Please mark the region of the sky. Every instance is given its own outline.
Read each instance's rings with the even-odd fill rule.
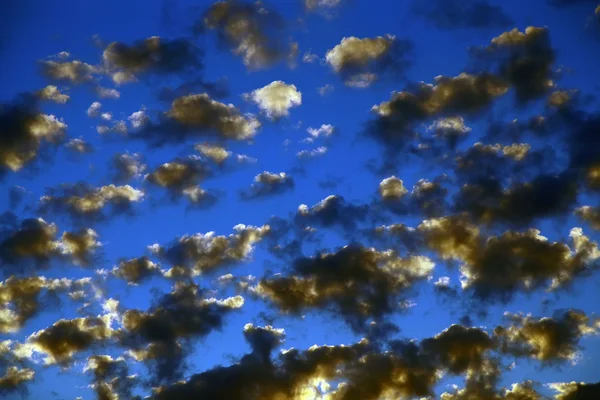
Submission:
[[[304,0],[236,1],[140,0],[95,2],[22,0],[4,8],[0,20],[0,396],[7,399],[142,399],[321,400],[462,399],[600,399],[600,278],[600,115],[598,111],[600,24],[600,5],[597,0],[432,0],[424,1]]]

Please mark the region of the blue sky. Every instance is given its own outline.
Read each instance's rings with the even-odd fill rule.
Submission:
[[[597,138],[600,127],[597,98],[600,21],[597,1],[433,1],[289,0],[256,2],[163,1],[47,2],[28,0],[12,4],[1,17],[0,200],[0,394],[9,398],[168,398],[313,399],[508,398],[512,384],[533,385],[538,394],[520,398],[597,398],[600,339],[597,231],[600,226]],[[313,375],[294,370],[321,346],[355,345],[355,356],[342,362],[324,361]],[[424,392],[405,379],[417,370],[397,349],[413,339],[432,374]],[[398,363],[390,378],[367,362],[388,357]],[[109,355],[113,368],[103,377],[93,356]],[[307,390],[318,377],[329,381],[331,389]],[[406,224],[401,236],[377,227]],[[286,364],[290,348],[298,349],[300,362]],[[263,380],[249,374],[253,362],[265,371]],[[560,382],[586,382],[582,385],[548,386]],[[375,336],[373,326],[381,326],[387,335]],[[253,359],[264,350],[270,361]],[[191,385],[195,379],[205,382],[205,389]],[[59,331],[60,319],[71,330]],[[187,276],[175,277],[175,266]],[[136,260],[125,273],[126,261]]]

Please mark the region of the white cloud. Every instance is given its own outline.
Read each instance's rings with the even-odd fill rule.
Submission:
[[[99,115],[99,112],[102,106],[103,105],[99,102],[93,102],[89,107],[87,110],[87,115],[91,117],[94,117]]]
[[[289,110],[302,104],[302,95],[297,89],[295,85],[289,85],[282,81],[274,81],[266,86],[249,93],[244,96],[257,104],[261,110],[265,112],[269,118],[275,118],[289,115]]]

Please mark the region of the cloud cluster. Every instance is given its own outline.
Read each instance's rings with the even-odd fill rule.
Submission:
[[[378,79],[380,75],[392,73],[402,75],[405,69],[411,65],[409,59],[413,46],[411,41],[396,38],[392,35],[369,38],[346,37],[337,45],[326,53],[325,60],[336,74],[340,75],[347,86],[363,88],[369,86]]]

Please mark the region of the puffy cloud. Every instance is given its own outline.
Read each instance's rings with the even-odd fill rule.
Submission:
[[[575,214],[581,219],[589,223],[593,229],[600,230],[600,209],[597,207],[586,206],[582,206],[575,210]]]
[[[147,123],[149,122],[149,118],[144,109],[143,109],[133,113],[127,118],[133,128],[137,129],[142,127]]]
[[[92,387],[96,392],[99,400],[110,400],[124,398],[131,398],[131,392],[133,385],[134,376],[128,375],[128,366],[124,358],[120,357],[114,359],[108,355],[93,355],[88,358],[86,366],[84,368],[84,372],[92,371],[93,375],[93,382]]]
[[[65,147],[70,150],[77,153],[90,153],[94,151],[94,149],[91,144],[90,144],[80,137],[81,138],[74,138],[65,143]]]
[[[84,263],[100,244],[95,241],[95,232],[91,230],[85,230],[77,232],[64,232],[61,238],[57,237],[58,229],[56,225],[48,223],[42,219],[24,219],[19,225],[16,216],[13,222],[0,231],[0,264],[7,272],[12,268],[19,272],[27,270],[32,264],[37,268],[42,268],[53,260],[63,258],[75,263]]]
[[[0,283],[0,332],[5,333],[16,332],[22,328],[25,322],[36,316],[40,310],[40,306],[55,295],[61,292],[65,292],[69,290],[81,290],[85,285],[85,281],[72,281],[68,279],[50,279],[40,276],[21,278],[13,276]]]
[[[37,95],[40,99],[53,101],[60,104],[64,104],[69,101],[70,97],[59,90],[57,86],[49,85],[37,92]]]
[[[344,37],[340,43],[326,53],[325,60],[336,73],[341,75],[347,85],[357,87],[367,87],[381,75],[389,72],[402,73],[410,64],[408,58],[413,47],[412,43],[406,40],[400,40],[391,35],[368,38]]]
[[[311,127],[307,128],[307,131],[310,136],[309,139],[311,139],[310,141],[314,140],[315,138],[324,137],[328,137],[332,136],[335,131],[335,127],[329,124],[323,124],[318,128],[313,128]]]
[[[113,88],[108,88],[100,86],[96,86],[95,90],[98,96],[102,99],[119,99],[120,97],[120,92],[117,90]]]
[[[222,300],[202,298],[202,294],[195,285],[182,284],[176,286],[172,292],[165,295],[152,307],[146,312],[134,309],[125,311],[122,318],[124,330],[121,342],[132,349],[132,354],[136,359],[145,361],[154,372],[157,383],[168,383],[181,376],[185,352],[182,347],[182,341],[200,338],[222,327],[226,315],[243,306],[244,301],[241,296]]]
[[[224,148],[216,145],[212,145],[207,143],[203,143],[195,145],[195,150],[207,157],[216,163],[221,164],[231,156],[231,152],[228,151]]]
[[[309,208],[308,206],[303,204],[299,206],[296,216],[296,222],[303,226],[321,225],[327,227],[339,224],[346,229],[354,229],[357,222],[365,220],[368,212],[368,205],[359,206],[347,203],[345,199],[340,196],[330,195],[313,206]]]
[[[59,187],[47,189],[47,194],[40,198],[40,208],[42,212],[64,213],[75,219],[83,218],[85,219],[100,220],[106,218],[111,214],[116,214],[130,211],[132,204],[142,201],[144,197],[144,192],[127,185],[117,186],[113,184],[99,187],[92,187],[83,183],[78,183],[71,185],[63,185]]]
[[[597,398],[600,394],[600,383],[569,382],[571,383],[555,383],[548,385],[553,389],[559,393],[556,396],[556,400],[566,400],[589,399]]]
[[[109,319],[105,316],[100,317],[91,317],[70,319],[60,319],[47,328],[34,333],[27,338],[27,344],[35,351],[46,355],[45,364],[59,364],[66,365],[70,363],[74,355],[78,353],[89,349],[101,344],[112,337],[116,333],[111,328],[109,324]]]
[[[378,320],[391,313],[400,309],[400,300],[416,282],[427,277],[434,267],[434,263],[424,256],[415,256],[403,259],[393,252],[379,252],[373,249],[356,246],[347,246],[334,253],[321,253],[309,258],[302,257],[293,262],[291,274],[261,280],[254,291],[261,296],[268,299],[283,312],[296,314],[313,309],[334,310],[356,330],[364,330],[370,320]]]
[[[522,32],[516,28],[506,32],[492,39],[490,45],[480,50],[479,55],[484,58],[489,57],[497,61],[497,76],[502,78],[514,88],[517,100],[522,103],[539,98],[549,92],[554,85],[552,80],[554,72],[552,68],[556,57],[550,41],[548,28],[529,26]]]
[[[401,198],[408,193],[408,190],[405,188],[402,180],[394,176],[391,176],[382,180],[379,185],[379,193],[384,200],[397,200]]]
[[[483,110],[491,105],[495,98],[506,93],[509,86],[502,80],[490,74],[472,75],[463,73],[455,77],[439,76],[435,78],[435,84],[420,83],[406,91],[394,92],[390,100],[372,107],[372,112],[376,115],[376,119],[371,121],[367,129],[367,133],[382,143],[395,147],[404,146],[416,137],[414,130],[417,125],[432,117],[442,117],[446,115],[467,114],[474,114]]]
[[[255,69],[267,68],[282,60],[289,59],[294,56],[297,51],[297,45],[284,43],[281,39],[285,36],[285,23],[282,18],[273,11],[266,9],[263,3],[243,3],[235,1],[225,0],[214,3],[204,14],[203,22],[205,27],[216,31],[220,40],[228,46],[234,54],[242,57],[244,63],[248,68]]]
[[[112,166],[114,170],[114,179],[119,183],[123,183],[135,178],[141,177],[143,172],[146,170],[146,165],[142,163],[142,159],[140,155],[136,153],[131,154],[129,153],[115,155],[112,160]]]
[[[282,172],[276,173],[265,171],[255,176],[254,182],[249,189],[241,193],[243,199],[253,199],[282,193],[294,189],[294,181],[292,177]]]
[[[64,136],[67,125],[53,115],[44,114],[39,111],[37,101],[24,96],[16,99],[12,104],[0,104],[0,173],[7,169],[16,172],[32,161],[37,158],[45,143],[56,144],[60,142]]]
[[[259,227],[240,225],[235,225],[233,234],[228,236],[216,235],[215,232],[199,233],[192,235],[186,235],[179,238],[168,247],[156,246],[153,251],[163,260],[172,265],[173,269],[185,271],[189,275],[196,275],[209,272],[218,268],[247,259],[251,254],[256,243],[269,233],[270,227],[267,225]]]
[[[4,376],[0,376],[0,394],[8,394],[12,392],[16,391],[20,389],[28,382],[34,380],[35,372],[31,369],[27,368],[21,369],[15,366],[11,366],[5,371]]]
[[[251,347],[253,352],[260,357],[262,361],[266,364],[270,361],[272,351],[280,345],[281,345],[285,337],[285,333],[284,329],[277,329],[269,325],[264,327],[256,326],[250,323],[249,323],[244,326],[244,335]]]
[[[181,38],[170,40],[155,36],[135,42],[130,45],[119,42],[111,42],[102,53],[105,66],[111,75],[114,82],[120,84],[136,80],[138,75],[146,73],[151,74],[167,74],[199,70],[202,66],[201,58],[202,53],[193,42]]]
[[[72,61],[64,61],[60,62],[54,61],[42,61],[41,63],[42,71],[45,75],[54,80],[64,80],[69,81],[74,84],[78,84],[90,81],[93,79],[93,74],[97,74],[101,71],[98,68],[86,63],[76,60]]]
[[[296,154],[298,158],[302,159],[313,158],[325,155],[327,152],[327,147],[323,146],[321,146],[311,150],[302,150],[300,151]]]
[[[88,108],[87,111],[87,115],[91,117],[93,117],[98,116],[102,105],[101,103],[96,101],[97,102],[93,102]]]
[[[125,121],[119,120],[121,121],[115,121],[110,127],[106,125],[101,125],[97,126],[96,130],[98,134],[103,135],[112,133],[116,133],[126,135],[128,131]],[[110,113],[101,114],[107,117]]]
[[[124,280],[128,283],[134,285],[150,278],[153,276],[160,275],[160,270],[158,266],[147,257],[140,257],[119,262],[113,269],[112,273],[114,276]]]
[[[150,122],[145,125],[135,137],[149,141],[153,145],[159,146],[167,143],[178,142],[208,134],[213,134],[220,138],[234,140],[244,140],[253,138],[261,124],[253,115],[242,115],[240,111],[231,104],[225,104],[211,99],[207,93],[202,94],[193,94],[177,98],[172,102],[171,107],[163,116],[162,120],[157,123]]]
[[[152,184],[167,189],[172,197],[185,196],[192,202],[197,204],[201,203],[211,205],[217,198],[205,191],[198,186],[199,183],[212,174],[212,172],[206,162],[197,156],[191,156],[186,159],[179,159],[163,164],[145,176],[145,179]]]
[[[518,357],[529,357],[534,358],[544,363],[551,363],[567,361],[574,361],[580,348],[579,342],[583,336],[598,333],[599,326],[594,326],[589,319],[583,312],[576,310],[568,310],[563,312],[559,312],[553,317],[535,318],[529,316],[506,314],[513,323],[507,327],[500,326],[494,329],[495,334],[501,341],[501,350]]]
[[[439,29],[445,30],[462,29],[466,29],[470,28],[475,29],[498,28],[505,27],[513,23],[512,18],[499,6],[491,4],[488,0],[435,0],[426,4],[419,2],[414,2],[411,8],[413,12],[422,17]]]
[[[264,87],[247,94],[245,96],[257,104],[262,111],[270,118],[278,118],[288,116],[291,108],[301,105],[302,101],[302,95],[293,84],[289,85],[282,81],[274,81]]]

